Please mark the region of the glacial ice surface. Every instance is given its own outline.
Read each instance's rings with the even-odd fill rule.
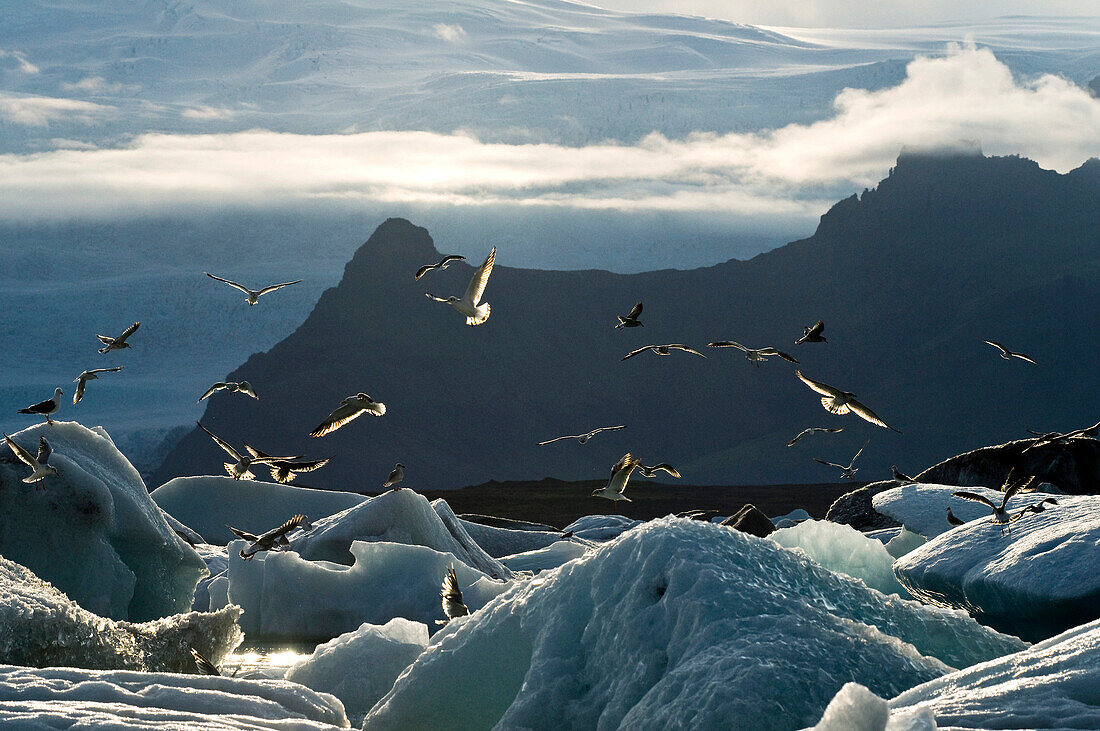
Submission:
[[[826,568],[861,580],[868,586],[887,594],[894,594],[908,598],[909,594],[898,582],[892,571],[893,558],[880,541],[868,537],[848,525],[810,519],[801,522],[791,527],[779,529],[766,537],[787,548],[798,549]]]
[[[887,701],[877,696],[865,687],[857,683],[851,682],[844,685],[827,707],[820,722],[807,731],[934,731],[938,728],[934,716],[928,709],[916,709],[905,711],[891,711]]]
[[[486,525],[459,518],[460,523],[468,535],[489,555],[495,558],[544,548],[561,539],[561,533],[538,530],[525,530],[504,528]],[[442,498],[431,502],[442,518],[447,513],[452,512],[449,506]]]
[[[60,472],[33,485],[20,482],[30,471],[20,462],[0,461],[0,555],[24,566],[51,583],[83,607],[102,616],[133,621],[145,621],[189,610],[197,582],[206,572],[205,565],[192,548],[175,533],[149,495],[140,476],[100,427],[90,429],[74,422],[41,423],[12,435],[13,440],[36,454],[40,435],[45,435],[53,451],[49,462]]]
[[[524,552],[502,557],[501,561],[513,571],[525,571],[536,572],[556,568],[569,561],[584,555],[589,549],[582,543],[576,540],[560,540],[543,548]]]
[[[105,618],[84,609],[24,567],[0,556],[0,663],[37,667],[64,666],[98,669],[122,669],[181,672],[194,672],[194,663],[189,651],[192,646],[217,664],[242,640],[237,623],[241,611],[236,607],[227,607],[216,613],[189,612],[139,624]]]
[[[966,522],[984,518],[988,521],[992,510],[978,502],[952,496],[953,492],[963,490],[980,494],[999,505],[1004,496],[1003,492],[983,487],[964,487],[918,483],[912,483],[880,492],[872,498],[875,510],[903,524],[906,529],[930,539],[950,530],[952,526],[947,522],[946,511],[949,506],[955,516]],[[1062,496],[1036,492],[1017,494],[1008,502],[1009,511],[1014,512],[1048,497],[1058,499]]]
[[[666,518],[647,523],[582,557],[510,589],[471,615],[451,622],[366,716],[364,729],[412,728],[718,728],[789,729],[815,724],[831,698],[847,681],[859,682],[886,697],[950,671],[944,663],[962,667],[1023,648],[1024,643],[980,626],[965,615],[883,595],[771,542],[700,521]]]
[[[642,521],[631,519],[618,515],[589,515],[583,516],[564,528],[563,533],[572,531],[574,535],[590,541],[606,541],[614,538],[633,527],[640,525]]]
[[[915,596],[927,602],[964,609],[990,626],[1030,640],[1044,639],[1072,627],[1100,617],[1100,496],[1058,496],[1059,505],[1049,506],[1040,514],[1028,514],[1011,525],[1011,532],[1001,535],[1001,527],[985,519],[971,521],[935,538],[894,562],[897,578]],[[1031,503],[1037,501],[1036,492],[1026,496]]]

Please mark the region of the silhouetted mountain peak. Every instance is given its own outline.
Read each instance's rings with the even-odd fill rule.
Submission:
[[[383,268],[389,271],[408,269],[410,277],[422,265],[435,262],[441,257],[427,229],[415,225],[404,218],[389,218],[380,225],[363,245],[358,249],[345,269],[345,278],[352,277],[369,276],[369,271]]]

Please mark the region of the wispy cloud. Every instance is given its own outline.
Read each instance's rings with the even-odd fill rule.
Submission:
[[[1063,172],[1100,153],[1100,101],[1070,82],[1049,75],[1022,84],[987,50],[957,49],[943,58],[919,58],[909,64],[907,78],[898,86],[877,91],[846,90],[837,97],[832,117],[809,125],[793,125],[757,134],[700,134],[676,141],[654,134],[634,145],[598,144],[583,146],[485,143],[470,135],[399,131],[330,135],[303,135],[256,131],[211,135],[142,135],[123,148],[88,150],[0,156],[0,215],[8,217],[107,214],[174,207],[182,204],[272,206],[318,199],[428,204],[549,206],[634,211],[698,211],[804,219],[820,213],[836,198],[873,184],[887,173],[902,147],[949,148],[964,140],[979,140],[987,154],[1022,154]]]
[[[190,119],[205,120],[224,120],[232,118],[235,114],[234,110],[222,107],[213,107],[205,105],[186,109],[181,113],[183,117]]]
[[[454,43],[464,40],[467,35],[465,30],[459,24],[445,24],[441,23],[432,26],[432,35],[442,40]]]
[[[6,94],[0,91],[0,120],[23,126],[46,126],[56,121],[76,122],[86,124],[115,111],[114,107],[76,99]]]
[[[18,51],[12,51],[0,49],[0,59],[11,59],[14,63],[15,67],[19,72],[30,75],[39,73],[39,68],[29,61],[25,53]]]
[[[62,91],[95,94],[117,94],[125,90],[138,90],[140,86],[133,84],[125,84],[114,82],[109,82],[102,76],[84,77],[75,83],[64,82],[60,84]]]

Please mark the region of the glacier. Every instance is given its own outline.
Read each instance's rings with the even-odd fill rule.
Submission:
[[[827,707],[820,722],[805,731],[935,731],[937,726],[934,714],[927,709],[892,712],[887,701],[877,696],[865,687],[857,683],[851,682],[844,685]]]
[[[0,663],[31,666],[65,666],[95,669],[121,669],[155,671],[194,672],[195,668],[190,648],[194,648],[217,664],[240,643],[242,636],[237,621],[242,613],[238,607],[229,606],[213,613],[190,612],[143,623],[110,620],[88,611],[26,568],[0,556]]]
[[[895,561],[895,574],[914,596],[926,602],[965,609],[985,624],[1030,640],[1042,639],[1100,616],[1100,496],[1057,496],[1059,503],[1038,514],[1029,514],[1011,525],[1011,532],[1001,536],[1001,527],[984,519],[972,521],[940,535]],[[1030,502],[1038,501],[1039,492],[1022,496]]]
[[[787,729],[813,724],[843,684],[854,680],[887,697],[961,667],[1023,649],[1023,642],[982,627],[965,615],[886,596],[773,543],[708,523],[669,517],[649,522],[584,556],[513,587],[469,616],[450,622],[364,719],[364,728],[615,728],[711,727],[716,728]]]
[[[589,550],[589,546],[574,538],[573,540],[560,540],[546,547],[505,556],[500,559],[508,568],[514,571],[537,572],[558,567],[567,562],[584,555]]]
[[[887,594],[895,594],[909,599],[909,593],[896,579],[892,569],[894,558],[880,541],[865,536],[848,525],[810,519],[790,527],[778,529],[766,537],[786,548],[797,549],[826,568],[861,580],[868,586]]]
[[[83,607],[102,616],[133,621],[145,621],[189,610],[197,583],[206,573],[205,564],[192,548],[176,534],[150,496],[139,474],[100,427],[90,429],[72,421],[26,427],[11,438],[36,453],[40,436],[46,436],[53,450],[50,462],[60,472],[32,486],[20,482],[28,473],[24,464],[0,459],[0,555],[25,566],[51,583]]]
[[[526,530],[496,527],[458,518],[464,530],[489,556],[500,559],[504,556],[546,548],[562,538],[562,533],[542,530]],[[437,499],[431,503],[443,519],[446,514],[453,515],[451,508],[443,499]]]

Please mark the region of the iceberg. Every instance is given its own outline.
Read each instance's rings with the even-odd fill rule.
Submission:
[[[576,536],[591,541],[605,541],[613,539],[629,529],[642,524],[642,521],[631,519],[617,515],[589,515],[583,516],[564,528],[563,533],[571,532]]]
[[[979,494],[999,505],[1004,496],[1004,492],[982,487],[964,487],[919,483],[911,483],[878,493],[872,498],[875,510],[901,523],[908,530],[930,539],[950,530],[953,526],[946,520],[946,511],[949,506],[954,515],[965,522],[989,517],[992,511],[986,506],[977,502],[953,496],[953,492],[963,490]],[[1018,494],[1008,501],[1008,509],[1014,512],[1048,497],[1054,497],[1060,500],[1062,496],[1036,492]]]
[[[569,561],[584,555],[589,549],[586,545],[575,540],[560,540],[547,547],[502,557],[501,561],[513,571],[537,572],[558,567]]]
[[[189,649],[193,647],[217,664],[241,642],[241,632],[236,622],[242,613],[238,607],[227,607],[215,613],[190,612],[140,624],[107,619],[85,609],[24,567],[0,556],[0,663],[37,667],[64,666],[97,669],[126,669],[155,671],[194,672],[195,666]]]
[[[364,727],[372,730],[419,727],[446,729],[521,728],[697,728],[792,729],[816,723],[829,701],[846,682],[859,682],[886,698],[951,670],[1022,649],[1025,643],[982,627],[966,615],[883,595],[853,579],[835,574],[773,542],[704,522],[669,517],[648,522],[584,556],[508,590],[479,610],[449,623],[364,719]]]
[[[37,669],[22,667],[0,666],[0,726],[25,729],[84,728],[128,730],[171,729],[209,729],[213,731],[256,731],[260,729],[299,731],[343,728],[349,725],[339,699],[284,680],[247,680],[239,678],[126,671],[61,668]]]
[[[915,709],[907,711],[891,711],[887,701],[877,696],[864,686],[851,682],[844,685],[827,707],[821,721],[810,729],[803,731],[935,731],[937,726],[934,714],[926,709]]]
[[[35,425],[12,436],[13,440],[36,452],[40,436],[46,436],[53,450],[50,462],[60,472],[32,486],[20,482],[29,472],[21,462],[0,461],[0,555],[25,566],[83,607],[104,617],[141,622],[189,610],[197,582],[206,574],[205,564],[190,546],[176,534],[150,496],[139,474],[101,428],[90,429],[73,422]]]
[[[974,520],[942,534],[897,560],[894,565],[895,574],[916,598],[932,603],[966,610],[985,624],[1030,640],[1043,639],[1100,616],[1100,496],[1071,496],[1059,495],[1059,504],[1037,514],[1028,514],[1011,525],[1011,532],[1001,535],[1001,527],[986,519]],[[1023,496],[1034,503],[1041,494],[1033,493]],[[987,516],[991,511],[979,504]]]
[[[779,529],[766,536],[785,548],[798,549],[826,568],[861,580],[868,586],[887,594],[894,594],[908,598],[910,594],[898,582],[893,573],[892,567],[894,558],[880,541],[866,536],[848,525],[810,519],[801,522],[791,527]]]
[[[237,537],[228,530],[227,524],[259,535],[279,525],[295,514],[304,514],[313,521],[350,508],[366,500],[364,496],[348,492],[328,491],[250,480],[235,480],[227,476],[176,477],[152,492],[153,501],[176,519],[202,535],[207,543],[226,545]]]
[[[467,534],[490,556],[498,559],[504,556],[545,548],[562,538],[562,533],[539,530],[520,530],[486,525],[459,518],[460,523]],[[448,520],[444,516],[453,513],[449,505],[442,499],[437,499],[430,504],[440,515],[441,519]]]
[[[351,566],[325,561],[306,560],[293,551],[261,553],[249,561],[242,560],[237,552],[247,544],[238,540],[229,546],[228,601],[244,609],[240,624],[249,638],[317,639],[327,640],[360,627],[365,622],[382,625],[398,616],[436,628],[436,621],[444,619],[440,597],[440,586],[447,569],[454,566],[466,604],[472,612],[509,587],[509,582],[496,581],[452,556],[423,546],[400,543],[353,541],[350,549],[355,562]],[[217,591],[211,586],[211,597]]]
[[[314,690],[329,693],[339,698],[353,723],[361,720],[374,704],[389,691],[397,677],[418,657],[428,644],[429,634],[427,625],[399,618],[395,618],[382,626],[365,623],[353,632],[343,634],[317,647],[310,657],[286,670],[285,679],[304,685]]]

